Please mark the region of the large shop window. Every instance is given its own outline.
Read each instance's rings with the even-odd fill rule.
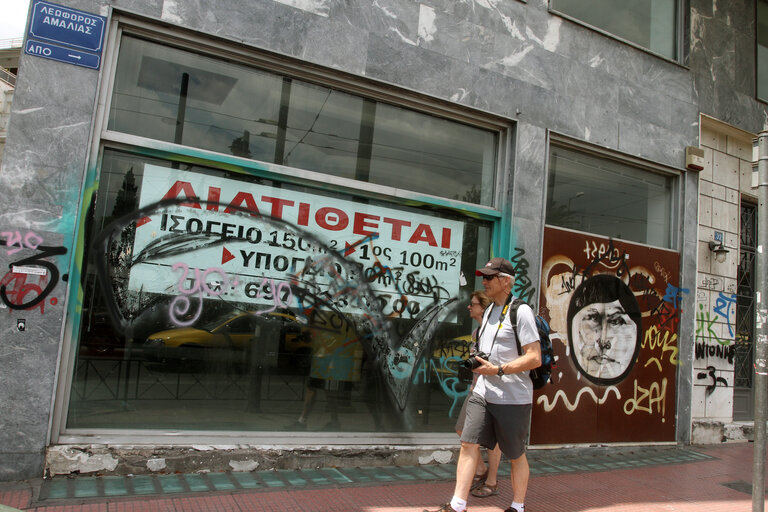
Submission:
[[[550,4],[552,9],[569,16],[670,59],[677,59],[677,0],[634,0],[630,1],[600,0],[551,0]]]
[[[675,194],[674,177],[656,173],[615,160],[563,147],[553,146],[550,151],[546,219],[547,224],[666,248],[674,248],[676,241],[674,231]]]
[[[498,133],[339,91],[328,87],[126,36],[122,39],[107,129],[286,166],[478,204],[492,206]]]
[[[457,379],[457,364],[469,354],[472,323],[466,307],[471,290],[481,287],[473,272],[490,257],[493,220],[441,206],[364,197],[322,183],[301,185],[259,176],[260,165],[218,168],[215,159],[193,163],[141,155],[142,151],[108,147],[103,148],[96,199],[86,214],[86,259],[82,268],[82,314],[66,424],[69,429],[161,429],[205,431],[298,432],[308,431],[392,433],[451,432],[469,385]],[[423,188],[472,203],[490,202],[498,132],[480,129],[265,73],[128,38],[121,49],[108,128],[151,138],[303,167],[314,171],[407,188]]]
[[[756,29],[757,45],[757,61],[756,65],[757,73],[757,98],[768,103],[768,1],[764,0],[757,0],[757,25]]]
[[[496,121],[477,126],[417,111],[220,59],[124,35],[119,52],[94,203],[87,210],[78,344],[66,422],[67,429],[149,429],[195,431],[251,431],[273,439],[276,432],[369,432],[404,440],[409,433],[451,432],[469,385],[457,378],[457,364],[468,355],[473,324],[467,309],[470,291],[481,287],[473,272],[490,257],[495,210],[472,207],[471,215],[461,210],[468,202],[492,207],[501,129]],[[173,144],[212,151],[192,160]],[[392,197],[370,191],[374,184],[397,188]],[[302,182],[290,179],[297,169],[309,170]],[[285,166],[267,175],[263,162]],[[341,437],[319,433],[327,444]],[[119,149],[109,136],[122,133]]]
[[[318,430],[379,432],[450,432],[469,386],[457,380],[457,363],[468,355],[472,321],[467,314],[468,293],[478,287],[473,271],[489,258],[491,223],[436,209],[428,211],[299,187],[200,166],[174,163],[109,149],[103,155],[97,201],[89,212],[88,259],[83,271],[84,294],[78,354],[71,392],[67,426],[71,428],[160,429],[262,431]]]

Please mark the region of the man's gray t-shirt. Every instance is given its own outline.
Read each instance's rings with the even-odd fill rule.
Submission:
[[[483,396],[488,403],[503,404],[531,404],[533,396],[533,385],[527,371],[520,373],[508,374],[501,377],[497,375],[480,375],[473,388],[473,392]],[[505,317],[499,331],[499,319],[503,306],[494,305],[484,316],[485,323],[479,343],[479,350],[486,353],[492,349],[489,360],[494,366],[509,362],[519,357],[513,328],[511,324],[509,311]],[[517,326],[521,346],[537,342],[539,338],[533,311],[527,304],[521,304],[517,311]]]

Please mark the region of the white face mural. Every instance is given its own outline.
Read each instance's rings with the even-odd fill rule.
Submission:
[[[618,300],[608,303],[593,303],[586,306],[576,313],[573,319],[572,324],[574,355],[582,369],[588,374],[598,379],[613,379],[622,375],[632,362],[636,346],[637,330],[636,325],[625,311]]]
[[[628,374],[634,364],[639,349],[640,315],[637,301],[625,283],[616,277],[608,275],[597,275],[586,280],[574,291],[568,311],[568,327],[572,358],[578,370],[588,379],[596,384],[607,385],[619,382]]]

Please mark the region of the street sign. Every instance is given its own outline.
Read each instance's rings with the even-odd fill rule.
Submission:
[[[100,64],[100,56],[95,54],[75,50],[52,44],[28,40],[25,47],[25,53],[63,62],[77,65],[94,69],[98,69]]]
[[[104,38],[106,23],[105,17],[62,6],[41,0],[36,0],[33,4],[32,12],[29,23],[25,53],[98,70]]]

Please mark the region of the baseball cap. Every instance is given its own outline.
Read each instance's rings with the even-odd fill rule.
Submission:
[[[514,266],[507,260],[501,257],[492,258],[483,268],[475,270],[476,276],[487,275],[495,275],[499,273],[504,273],[514,277]]]

